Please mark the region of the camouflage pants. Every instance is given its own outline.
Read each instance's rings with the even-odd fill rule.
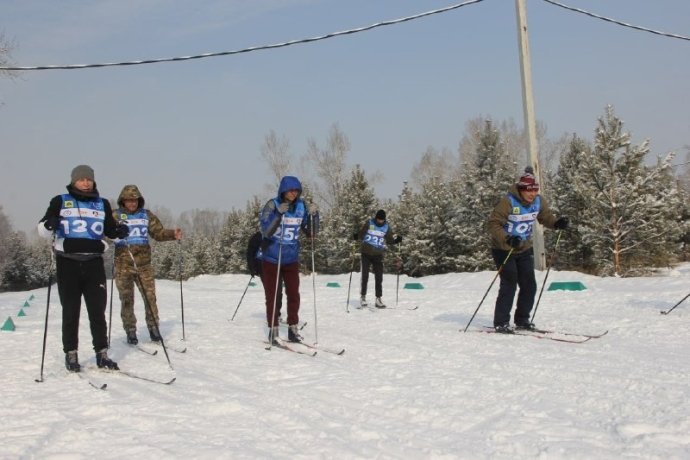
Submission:
[[[154,330],[159,321],[155,290],[155,279],[152,265],[148,264],[143,266],[138,266],[139,274],[138,280],[135,271],[129,267],[117,267],[115,280],[119,292],[119,296],[121,303],[121,315],[124,331],[136,331],[136,325],[137,321],[134,311],[134,285],[136,284],[145,303],[144,307],[147,327]]]

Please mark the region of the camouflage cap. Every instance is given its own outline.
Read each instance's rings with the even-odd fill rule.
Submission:
[[[119,206],[124,206],[124,200],[135,199],[139,201],[139,207],[143,207],[144,201],[143,197],[141,193],[136,185],[131,184],[129,185],[125,185],[119,195],[117,202]]]

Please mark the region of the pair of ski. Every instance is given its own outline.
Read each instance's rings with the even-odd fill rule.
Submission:
[[[322,351],[328,353],[338,355],[342,355],[346,352],[344,348],[339,349],[324,347],[314,344],[309,344],[305,342],[287,342],[279,338],[273,342],[273,346],[268,346],[268,342],[265,342],[267,346],[265,350],[276,348],[288,351],[313,357],[317,355],[318,351]]]
[[[536,338],[568,343],[584,343],[594,339],[601,338],[609,332],[608,330],[597,334],[592,334],[569,332],[541,329],[519,329],[503,335],[513,335],[528,336]],[[487,326],[482,326],[482,329],[474,329],[478,332],[491,333],[497,333],[493,327]]]
[[[368,305],[362,306],[358,306],[354,308],[357,310],[366,310],[364,309],[374,312],[372,311],[385,310],[403,310],[413,311],[418,309],[420,307],[417,305],[409,307],[396,307],[398,306],[391,307],[387,306],[383,307],[377,307],[371,306],[367,304]]]
[[[176,376],[169,379],[163,380],[140,375],[132,372],[121,370],[97,369],[99,372],[116,374],[130,378],[157,384],[168,385],[172,384],[176,380]],[[68,372],[71,374],[76,374],[81,379],[87,382],[92,387],[99,390],[106,390],[109,384],[95,379],[90,376],[91,371],[87,371],[83,366],[79,372]],[[34,379],[38,383],[45,381],[42,379]]]
[[[124,376],[130,378],[156,384],[169,385],[176,381],[176,376],[168,379],[158,379],[141,375],[123,370],[98,369],[99,372]],[[85,372],[82,367],[82,371],[76,373],[81,379],[86,380],[91,387],[101,390],[106,390],[108,385],[108,384],[90,377],[90,371]]]
[[[136,345],[125,342],[128,345],[144,353],[149,355],[154,356],[158,353],[158,349],[152,348],[145,345],[140,344],[136,344]],[[188,349],[185,347],[176,347],[166,344],[165,346],[166,350],[170,350],[179,353],[185,353]],[[160,346],[162,345],[158,342],[153,342],[151,343]]]

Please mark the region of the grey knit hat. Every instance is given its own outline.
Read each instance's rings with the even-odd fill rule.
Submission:
[[[71,175],[71,183],[74,184],[77,180],[86,178],[92,181],[96,181],[95,180],[94,170],[90,166],[86,165],[78,165],[72,170]]]

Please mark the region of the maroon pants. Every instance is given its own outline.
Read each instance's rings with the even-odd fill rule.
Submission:
[[[299,289],[300,282],[299,273],[299,262],[289,264],[280,266],[280,274],[282,278],[287,299],[287,319],[288,325],[296,325],[299,321],[300,296]],[[263,260],[262,265],[262,278],[265,294],[267,325],[279,326],[279,311],[273,306],[276,299],[276,289],[278,273],[278,265]]]

